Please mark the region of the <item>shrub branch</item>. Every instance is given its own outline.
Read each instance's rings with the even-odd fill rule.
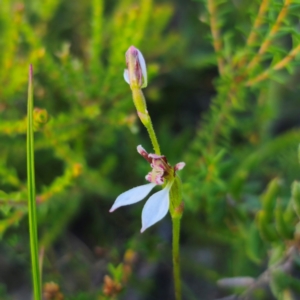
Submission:
[[[281,26],[283,21],[287,14],[289,6],[291,5],[292,0],[285,0],[284,4],[276,20],[276,21],[272,27],[271,30],[259,49],[258,53],[253,58],[248,65],[247,69],[250,70],[254,68],[260,61],[264,53],[266,53],[270,46],[272,41],[279,30]]]
[[[222,42],[220,34],[217,16],[217,6],[214,0],[208,0],[207,5],[208,3],[208,9],[210,17],[210,23],[211,31],[213,39],[213,46],[217,56],[217,60],[219,72],[221,74],[223,74],[224,66],[224,61],[220,54],[222,47]]]

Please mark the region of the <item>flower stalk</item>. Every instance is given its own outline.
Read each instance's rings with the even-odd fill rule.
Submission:
[[[146,106],[146,102],[142,90],[139,88],[134,87],[134,88],[131,87],[133,99],[135,106],[136,107],[138,116],[142,123],[144,125],[148,132],[155,154],[159,155],[161,154],[159,145],[150,116],[147,110]],[[143,105],[140,104],[143,103]]]
[[[184,208],[184,204],[182,200],[181,182],[179,177],[176,176],[174,183],[170,192],[170,210],[172,221],[172,247],[173,269],[175,297],[176,300],[181,300],[181,291],[180,270],[180,250],[179,246],[180,238],[180,223]]]
[[[179,250],[180,232],[180,218],[176,217],[172,217],[172,250],[173,266],[174,286],[175,294],[175,298],[176,300],[180,300],[181,298],[181,291],[180,270],[180,254]]]

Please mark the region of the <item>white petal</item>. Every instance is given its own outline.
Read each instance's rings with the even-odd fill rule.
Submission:
[[[140,87],[143,88],[147,86],[147,72],[145,60],[141,52],[137,49],[138,51],[138,57],[142,72],[143,78],[143,85]]]
[[[112,212],[118,208],[122,206],[124,206],[136,203],[144,199],[153,188],[157,184],[151,183],[144,185],[133,188],[125,192],[118,196],[110,210],[110,212]]]
[[[147,201],[143,209],[142,214],[142,227],[141,232],[144,232],[147,228],[151,226],[165,217],[169,209],[169,193],[171,186],[169,183],[164,189],[152,195]]]
[[[129,75],[129,73],[127,69],[124,70],[124,75],[123,73],[125,81],[129,84],[130,84]]]

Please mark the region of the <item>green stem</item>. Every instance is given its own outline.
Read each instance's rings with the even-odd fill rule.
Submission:
[[[173,261],[174,284],[175,292],[175,299],[177,300],[181,300],[181,291],[180,270],[180,258],[179,249],[180,229],[180,218],[178,217],[172,217],[173,233],[172,249]]]
[[[161,154],[159,145],[153,126],[150,115],[149,114],[147,110],[146,103],[142,90],[138,87],[131,87],[132,90],[133,100],[134,103],[138,113],[138,115],[141,121],[146,128],[148,132],[151,142],[155,152],[155,154],[159,155]]]
[[[149,117],[149,121],[146,127],[146,124],[145,126],[147,130],[151,141],[156,155],[161,155],[159,144],[154,130],[150,116]]]
[[[29,224],[30,242],[30,246],[32,269],[32,273],[34,292],[34,300],[41,300],[41,287],[39,265],[38,247],[37,226],[36,208],[35,185],[34,158],[34,144],[33,121],[33,74],[32,65],[30,65],[29,74],[28,99],[27,127],[27,176],[28,198],[28,206]]]

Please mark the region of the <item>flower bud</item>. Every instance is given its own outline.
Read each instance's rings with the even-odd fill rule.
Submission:
[[[124,70],[124,78],[127,83],[130,84],[131,88],[143,88],[147,86],[147,75],[146,64],[144,58],[142,54],[138,49],[133,46],[130,46],[125,55],[126,59],[127,69]]]

